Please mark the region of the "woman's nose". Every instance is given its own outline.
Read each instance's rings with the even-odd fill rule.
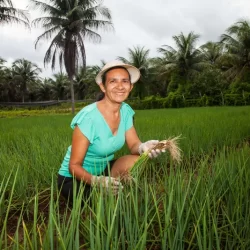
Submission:
[[[123,88],[124,86],[123,87],[123,82],[122,81],[118,81],[117,84],[118,89],[119,88]]]

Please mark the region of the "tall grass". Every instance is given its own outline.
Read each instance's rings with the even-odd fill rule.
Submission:
[[[65,201],[61,199],[56,188],[56,174],[71,138],[71,131],[69,127],[71,116],[52,116],[0,119],[0,245],[0,249],[143,249],[250,249],[250,150],[249,146],[250,126],[250,107],[234,108],[216,108],[187,109],[169,110],[153,110],[136,112],[135,125],[142,140],[155,139],[162,139],[181,134],[183,139],[179,142],[184,154],[183,162],[178,166],[166,154],[148,163],[146,170],[142,176],[119,192],[116,196],[97,189],[92,192],[91,203],[82,199],[83,191],[82,189],[72,208],[68,208]],[[116,156],[127,153],[126,146]]]

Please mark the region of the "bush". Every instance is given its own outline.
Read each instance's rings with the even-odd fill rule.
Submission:
[[[208,96],[204,94],[201,98],[199,102],[200,104],[200,106],[207,106],[208,104]]]
[[[217,95],[213,96],[209,96],[207,99],[206,106],[221,106],[222,104],[222,96],[220,95]]]
[[[171,92],[170,92],[167,98],[165,98],[163,106],[166,108],[166,107],[171,108],[176,108],[185,107],[185,100],[183,96],[182,95]]]
[[[240,94],[227,94],[224,96],[225,100],[225,105],[233,106],[237,106],[246,105],[250,104],[249,99],[249,93],[245,93],[245,97],[247,98],[242,98],[244,97]]]
[[[140,110],[147,109],[151,109],[172,108],[191,107],[214,106],[219,106],[223,105],[232,106],[237,106],[250,105],[250,93],[246,92],[242,95],[243,94],[224,94],[224,104],[222,95],[210,96],[204,95],[200,98],[185,98],[181,95],[177,93],[171,92],[166,98],[160,98],[153,96],[148,97],[143,100],[135,99],[137,100],[130,100],[126,102],[134,109]]]
[[[154,96],[150,96],[148,97],[147,97],[143,100],[138,100],[140,99],[134,100],[128,100],[127,103],[134,109],[140,110],[145,109],[157,109],[164,108],[164,104],[165,98],[159,98]]]
[[[245,103],[245,105],[250,105],[250,92],[243,92],[243,99]]]
[[[185,107],[195,107],[204,106],[201,104],[201,102],[202,104],[201,99],[197,99],[199,98],[195,99],[186,99],[185,102]],[[207,105],[203,105],[205,106]]]

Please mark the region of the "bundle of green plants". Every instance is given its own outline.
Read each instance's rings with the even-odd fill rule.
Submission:
[[[146,166],[150,158],[149,155],[152,150],[159,150],[163,152],[169,152],[169,154],[171,158],[174,162],[180,163],[181,161],[181,150],[179,146],[179,140],[182,136],[176,136],[178,137],[169,138],[165,140],[159,141],[157,145],[152,148],[148,151],[140,155],[140,156],[132,167],[129,172],[129,176],[133,177],[140,176],[141,176],[144,171],[145,173]]]

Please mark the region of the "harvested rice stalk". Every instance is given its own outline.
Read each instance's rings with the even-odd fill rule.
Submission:
[[[131,176],[136,176],[141,173],[142,173],[147,162],[149,158],[149,152],[156,149],[169,151],[171,157],[175,162],[180,163],[181,159],[181,150],[178,145],[178,141],[180,138],[180,136],[179,136],[172,138],[168,138],[167,140],[163,140],[159,142],[156,146],[149,151],[148,152],[144,152],[138,159],[130,170],[129,173]]]

